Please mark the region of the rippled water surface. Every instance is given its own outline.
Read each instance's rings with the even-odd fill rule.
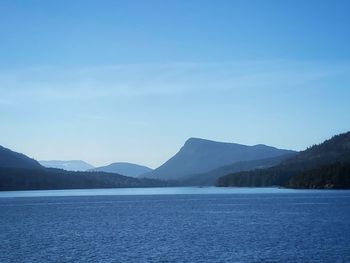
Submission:
[[[7,192],[0,192],[0,262],[236,262],[350,262],[350,191],[301,191],[270,188],[266,189],[204,188],[170,188],[166,189],[123,189]]]

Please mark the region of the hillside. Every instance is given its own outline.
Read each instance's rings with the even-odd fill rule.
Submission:
[[[322,189],[326,188],[349,189],[350,187],[350,163],[344,163],[339,162],[329,165],[322,166],[318,168],[310,170],[305,171],[298,175],[292,177],[288,182],[287,186],[291,188],[305,188]]]
[[[218,178],[225,175],[239,172],[244,171],[251,171],[249,170],[268,168],[276,165],[296,154],[295,152],[271,158],[240,162],[218,168],[206,173],[193,175],[185,178],[181,181],[186,185],[199,186],[210,186],[215,184]]]
[[[150,178],[166,180],[180,180],[188,176],[196,174],[205,173],[217,168],[239,162],[275,157],[289,153],[293,153],[293,151],[279,149],[264,145],[260,145],[250,146],[233,143],[227,143],[219,142],[196,138],[189,138],[182,148],[175,155],[162,165],[153,171],[145,175],[145,177]]]
[[[93,171],[98,171],[112,173],[116,173],[127,176],[134,177],[138,177],[144,174],[152,171],[152,169],[148,167],[136,164],[124,162],[116,162],[118,163],[113,163],[109,165],[92,169],[90,170]]]
[[[72,160],[66,161],[56,160],[52,160],[46,161],[43,160],[39,161],[41,165],[48,168],[52,168],[63,169],[69,171],[86,171],[90,169],[92,169],[95,167],[90,164],[80,160]]]
[[[235,173],[219,178],[217,182],[217,186],[269,186],[276,185],[287,186],[289,181],[291,178],[300,174],[305,171],[318,168],[322,166],[329,165],[339,162],[350,162],[350,131],[333,137],[318,145],[315,145],[284,161],[279,165],[266,169],[259,169],[252,171]]]
[[[36,160],[32,159],[25,155],[21,153],[15,152],[11,150],[4,147],[0,146],[0,167],[7,167],[20,168],[39,169],[43,168]]]

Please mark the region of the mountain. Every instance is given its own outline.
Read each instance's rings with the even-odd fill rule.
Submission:
[[[289,153],[293,153],[293,151],[279,149],[261,144],[253,146],[248,146],[239,144],[219,142],[196,138],[189,138],[179,152],[161,166],[144,176],[150,178],[166,180],[181,180],[187,176],[201,173],[205,173],[217,168],[237,162],[254,160],[275,157]]]
[[[112,173],[116,173],[127,176],[134,177],[139,177],[139,176],[152,171],[152,169],[148,167],[131,163],[123,162],[116,162],[118,163],[113,163],[109,165],[92,169],[89,171],[99,171]]]
[[[69,171],[86,171],[95,167],[92,165],[80,160],[72,160],[68,161],[54,160],[45,161],[41,160],[43,161],[39,161],[41,165],[45,166],[43,167],[52,168],[63,169]]]
[[[296,154],[297,153],[290,153],[279,156],[265,159],[261,159],[249,161],[237,162],[233,164],[224,166],[213,170],[206,173],[193,175],[187,177],[182,180],[183,184],[187,185],[196,186],[210,186],[215,184],[218,178],[225,175],[239,172],[243,171],[247,171],[257,169],[261,169],[271,167],[276,165]]]
[[[252,171],[235,173],[219,178],[217,182],[217,186],[270,186],[275,185],[286,186],[290,186],[294,184],[289,184],[290,180],[294,180],[296,176],[301,176],[302,174],[312,170],[337,163],[343,163],[350,162],[350,131],[333,137],[318,145],[313,146],[284,161],[278,165],[267,169],[259,169]],[[297,183],[301,185],[303,183]]]
[[[36,160],[32,159],[25,155],[11,150],[4,147],[0,146],[0,167],[24,168],[33,169],[39,169],[43,168]]]
[[[139,179],[125,176],[114,173],[96,172],[79,172],[67,171],[62,169],[46,168],[42,166],[36,161],[20,153],[15,152],[0,146],[0,191],[22,190],[65,189],[92,188],[105,188],[128,187],[152,187],[167,186],[171,183],[157,180],[147,179]]]

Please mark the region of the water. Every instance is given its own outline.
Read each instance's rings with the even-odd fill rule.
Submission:
[[[237,194],[278,193],[302,193],[300,192],[309,193],[311,190],[300,190],[277,188],[269,187],[271,188],[246,188],[242,187],[238,188],[229,188],[207,187],[163,187],[161,188],[123,188],[101,189],[86,189],[64,190],[57,190],[17,191],[0,191],[0,197],[36,197],[59,196],[95,196],[118,195],[167,195],[202,194]]]
[[[113,189],[0,192],[0,262],[238,262],[332,262],[350,262],[350,191],[294,190],[271,188],[153,188],[149,189]]]

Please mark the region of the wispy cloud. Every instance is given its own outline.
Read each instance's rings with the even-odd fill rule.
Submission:
[[[338,74],[349,69],[348,65],[330,67],[319,63],[272,60],[270,61],[250,61],[226,63],[177,63],[155,64],[133,64],[100,66],[83,68],[38,67],[18,70],[4,71],[0,72],[0,91],[2,95],[1,104],[5,104],[15,99],[27,101],[43,100],[86,100],[98,98],[121,98],[127,96],[149,96],[153,95],[166,96],[181,93],[203,92],[234,89],[263,88],[267,89],[272,88],[296,87],[305,83],[317,81],[323,78]]]

